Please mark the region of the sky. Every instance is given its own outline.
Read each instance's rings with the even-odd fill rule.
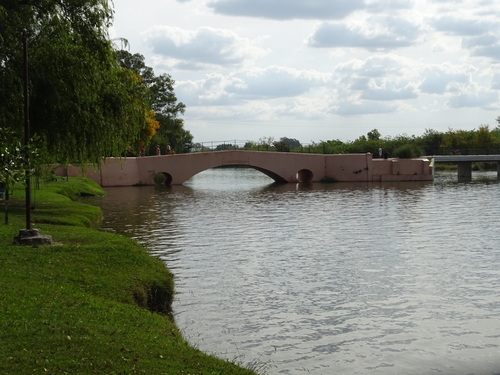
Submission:
[[[427,131],[473,130],[484,124],[495,129],[500,110],[500,8],[495,0],[143,0],[113,0],[115,14],[110,36],[121,49],[119,38],[127,39],[130,53],[141,53],[156,75],[168,73],[175,82],[175,92],[179,101],[185,103],[184,126],[194,137],[194,142],[278,140],[282,137],[293,138],[305,144],[329,140],[352,141],[376,128],[385,137],[421,135]]]

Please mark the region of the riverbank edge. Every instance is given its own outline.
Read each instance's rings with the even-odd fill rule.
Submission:
[[[105,192],[93,181],[83,178],[72,178],[67,181],[59,180],[41,184],[41,189],[34,192],[34,208],[31,215],[35,227],[54,238],[54,245],[34,247],[12,245],[12,240],[18,230],[24,227],[23,191],[18,188],[9,204],[9,225],[0,224],[0,282],[2,286],[0,307],[4,313],[0,315],[0,372],[7,374],[30,374],[40,372],[52,373],[109,374],[127,373],[134,374],[236,374],[253,375],[254,371],[203,353],[189,345],[170,316],[174,292],[173,276],[163,262],[149,254],[148,250],[131,239],[115,234],[100,231],[97,227],[102,217],[100,208],[83,203],[75,198],[84,195],[101,195]]]

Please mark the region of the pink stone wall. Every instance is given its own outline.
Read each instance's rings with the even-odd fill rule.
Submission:
[[[433,175],[429,160],[425,159],[373,159],[373,181],[433,181]]]
[[[153,185],[155,175],[161,173],[169,178],[167,183],[174,184],[181,184],[196,174],[210,168],[229,165],[244,165],[253,167],[275,179],[286,182],[316,182],[323,181],[356,182],[411,181],[431,181],[433,177],[429,161],[425,159],[372,159],[371,154],[355,154],[333,155],[244,151],[222,151],[213,152],[143,157],[139,158],[109,158],[104,161],[100,171],[92,168],[82,173],[79,167],[72,166],[56,168],[56,175],[63,176],[80,176],[84,175],[103,186],[118,186]]]
[[[325,180],[344,182],[357,182],[372,181],[372,159],[371,154],[343,154],[341,155],[325,155]]]

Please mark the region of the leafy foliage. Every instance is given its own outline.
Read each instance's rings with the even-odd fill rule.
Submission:
[[[155,130],[149,132],[150,137],[146,139],[145,136],[141,138],[141,146],[146,146],[148,154],[154,154],[157,145],[166,152],[169,145],[176,153],[189,152],[193,146],[192,141],[193,138],[189,131],[185,130],[183,121],[179,116],[185,112],[185,105],[177,100],[174,90],[175,81],[167,74],[163,74],[156,76],[152,68],[146,65],[144,56],[140,54],[132,54],[125,50],[121,50],[116,52],[119,63],[122,68],[141,77],[140,83],[144,90],[145,97],[153,112],[148,113],[148,120],[152,121],[154,115],[154,127],[149,126],[148,130]]]
[[[6,128],[0,128],[0,139],[2,142],[0,146],[0,185],[5,202],[5,224],[8,224],[9,219],[8,212],[8,202],[16,184],[20,183],[33,173],[35,161],[38,156],[37,142],[39,138],[32,139],[29,144],[23,144],[15,132]]]
[[[16,133],[9,129],[5,128],[0,128],[0,138],[3,142],[0,146],[0,183],[4,184],[4,189],[7,191],[11,190],[15,184],[20,182],[25,179],[27,173],[29,174],[33,172],[36,161],[39,157],[38,144],[39,138],[35,136],[28,145],[22,144],[21,140],[17,137]]]
[[[236,150],[238,149],[238,145],[236,145],[229,143],[224,143],[216,146],[214,150],[217,151],[223,151]]]
[[[487,149],[491,147],[492,147],[495,142],[495,136],[489,131],[489,127],[485,125],[481,125],[478,130],[474,132],[473,139],[475,146],[480,149]]]
[[[307,152],[331,154],[334,153],[340,154],[349,153],[363,153],[368,152],[378,156],[378,149],[381,148],[391,157],[408,158],[414,158],[426,155],[445,154],[477,154],[500,153],[500,126],[490,131],[488,126],[482,125],[476,130],[467,131],[450,129],[444,133],[430,129],[426,129],[423,135],[419,137],[405,135],[405,134],[394,137],[388,137],[382,138],[378,130],[374,129],[367,134],[359,137],[354,141],[345,143],[339,140],[334,140],[322,141],[303,148]],[[496,120],[500,122],[500,117]]]
[[[137,83],[132,76],[122,70],[117,63],[113,49],[108,37],[108,28],[111,24],[113,12],[108,0],[31,0],[21,1],[7,0],[0,5],[0,69],[0,126],[14,129],[18,134],[23,115],[23,94],[22,73],[23,59],[22,46],[23,30],[27,30],[29,36],[31,124],[33,131],[40,135],[54,161],[65,162],[75,161],[99,163],[103,156],[120,155],[136,141],[147,126],[146,109]]]
[[[376,140],[380,139],[381,135],[381,133],[376,129],[374,129],[367,133],[368,140]]]
[[[402,158],[417,158],[422,156],[423,154],[422,150],[415,144],[408,143],[400,146],[395,149],[394,150],[392,154],[393,157]]]
[[[26,162],[24,147],[19,139],[17,138],[15,133],[9,129],[0,128],[0,138],[2,141],[0,148],[0,183],[2,184],[7,196],[8,196],[10,191],[16,183],[20,182],[25,176],[26,168],[25,170]]]

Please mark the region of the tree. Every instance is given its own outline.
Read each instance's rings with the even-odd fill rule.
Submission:
[[[239,146],[228,143],[224,143],[216,146],[215,151],[221,151],[236,150],[239,148],[237,147]]]
[[[185,112],[185,105],[177,100],[174,90],[175,81],[167,74],[163,74],[155,76],[153,69],[145,65],[145,58],[140,54],[132,54],[124,49],[116,52],[120,66],[125,69],[133,72],[142,78],[141,83],[145,89],[147,100],[152,110],[159,125],[154,136],[148,146],[148,153],[154,153],[153,149],[158,145],[164,149],[169,145],[177,152],[189,152],[192,148],[192,136],[189,131],[185,130],[183,121],[179,116]]]
[[[381,136],[381,134],[377,129],[373,129],[367,133],[368,140],[379,140]]]
[[[0,185],[3,190],[5,206],[5,224],[8,225],[8,216],[9,200],[15,185],[25,180],[27,173],[31,173],[33,168],[33,161],[38,154],[36,144],[33,139],[29,145],[23,145],[16,133],[10,129],[4,128],[0,128],[0,138],[3,142],[0,146]]]
[[[441,147],[448,149],[453,153],[466,153],[472,142],[474,132],[462,130],[454,130],[450,128],[443,136]]]
[[[260,138],[258,143],[259,147],[264,149],[269,150],[269,149],[274,142],[274,137],[270,136],[271,137],[262,137]]]
[[[0,106],[0,126],[12,129],[19,134],[23,116],[22,105],[22,58],[21,37],[25,29],[30,36],[30,80],[31,124],[33,133],[39,134],[52,158],[61,162],[74,161],[100,163],[102,156],[120,155],[145,127],[144,109],[128,100],[132,83],[131,79],[121,71],[108,36],[108,28],[111,24],[113,12],[108,0],[32,0],[16,1],[8,0],[0,5]]]
[[[258,149],[258,144],[252,141],[246,141],[243,147],[245,150]]]
[[[276,151],[281,152],[290,152],[290,146],[286,143],[279,141],[274,141],[273,143],[273,147],[274,147]]]
[[[481,125],[478,130],[474,132],[474,143],[477,148],[481,150],[480,154],[481,153],[487,153],[489,148],[493,146],[495,142],[495,138],[493,134],[489,131],[489,126],[485,125]]]
[[[416,140],[420,148],[422,148],[425,155],[431,155],[438,154],[443,141],[444,134],[440,132],[430,129],[426,129],[423,135]]]
[[[491,133],[494,138],[494,147],[500,147],[500,125],[499,123],[491,132]],[[500,120],[500,117],[499,118]]]
[[[399,146],[393,150],[390,154],[394,157],[401,158],[417,158],[422,156],[423,155],[423,151],[414,143],[416,142],[410,142],[412,143],[407,143]]]
[[[154,145],[159,144],[161,148],[165,148],[169,144],[176,153],[186,153],[190,152],[193,146],[192,142],[193,138],[190,132],[184,129],[182,119],[174,118],[167,116],[156,114],[156,119],[160,122],[160,127],[157,132],[151,143],[151,147]]]
[[[293,138],[281,137],[279,142],[280,142],[287,145],[292,149],[296,148],[300,148],[302,146],[300,141],[297,141],[299,140]]]
[[[366,136],[362,135],[352,142],[346,145],[345,149],[347,153],[365,153],[369,152],[373,154],[377,154],[378,156],[378,151],[377,151],[382,144],[382,140],[369,139],[368,140]]]

